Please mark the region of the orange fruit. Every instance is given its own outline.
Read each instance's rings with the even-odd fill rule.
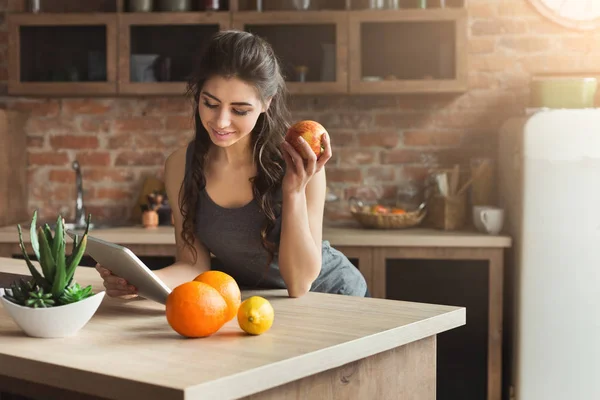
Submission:
[[[400,215],[405,214],[406,214],[406,211],[404,209],[398,208],[393,208],[392,210],[392,214]]]
[[[210,336],[219,330],[227,321],[228,306],[225,300],[217,290],[211,286],[202,282],[190,281],[182,284],[173,289],[169,295],[166,302],[166,317],[169,324],[176,332],[183,336],[193,338]]]
[[[236,315],[241,302],[241,292],[239,287],[234,278],[224,272],[213,270],[209,270],[197,276],[193,281],[202,282],[211,286],[219,292],[226,302],[228,307],[228,313],[227,311],[226,321],[232,320]]]
[[[274,310],[269,301],[262,297],[258,296],[251,296],[240,305],[237,316],[239,326],[244,332],[254,335],[259,335],[269,330],[273,324],[274,318]]]

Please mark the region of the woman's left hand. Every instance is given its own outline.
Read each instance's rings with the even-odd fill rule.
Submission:
[[[291,144],[284,140],[281,150],[287,166],[282,185],[285,192],[304,192],[307,184],[314,175],[320,171],[331,157],[332,153],[329,136],[326,131],[322,137],[322,142],[323,150],[318,158],[309,145],[303,138],[299,137],[302,141],[297,144],[301,147],[301,153],[307,156],[303,157]]]

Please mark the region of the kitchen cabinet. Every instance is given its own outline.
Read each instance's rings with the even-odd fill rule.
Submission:
[[[55,95],[116,95],[117,88],[117,15],[113,13],[53,13],[33,14],[23,13],[21,14],[9,14],[8,19],[9,44],[8,49],[9,58],[8,63],[8,92],[12,95],[50,96]]]
[[[214,32],[232,28],[250,31],[266,38],[273,46],[281,61],[289,93],[298,94],[461,93],[467,89],[467,12],[462,1],[455,3],[456,7],[419,9],[409,8],[370,10],[361,1],[329,0],[310,2],[306,10],[295,10],[291,2],[262,2],[265,6],[258,12],[256,0],[229,0],[220,11],[204,11],[196,1],[188,12],[128,12],[124,0],[83,2],[52,0],[44,4],[43,12],[36,14],[25,12],[25,8],[7,15],[9,35],[9,76],[8,91],[10,95],[51,96],[84,96],[181,95],[185,93],[185,81],[193,65],[193,59],[204,41]],[[147,70],[152,70],[148,79],[142,77]]]

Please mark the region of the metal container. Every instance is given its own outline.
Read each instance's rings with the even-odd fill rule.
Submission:
[[[191,11],[192,5],[192,0],[159,0],[159,7],[160,11],[171,12],[184,12]]]
[[[128,0],[128,11],[131,12],[149,12],[153,11],[153,0]]]
[[[31,13],[39,13],[41,10],[41,0],[29,0],[28,3],[28,8]]]

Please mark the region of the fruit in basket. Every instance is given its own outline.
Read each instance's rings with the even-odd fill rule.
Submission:
[[[238,309],[241,303],[241,294],[239,286],[233,277],[221,271],[214,270],[210,270],[204,272],[196,277],[194,281],[206,283],[214,288],[219,292],[226,302],[228,307],[228,313],[227,311],[226,321],[229,321],[237,315]]]
[[[388,207],[385,206],[380,204],[376,204],[371,207],[371,213],[376,214],[385,214],[389,213],[389,211]]]
[[[322,136],[326,131],[324,127],[318,122],[309,120],[303,120],[296,123],[289,128],[284,139],[287,141],[299,152],[302,157],[306,158],[302,148],[298,142],[298,138],[301,137],[307,142],[317,157],[319,157],[323,151],[322,144]]]

